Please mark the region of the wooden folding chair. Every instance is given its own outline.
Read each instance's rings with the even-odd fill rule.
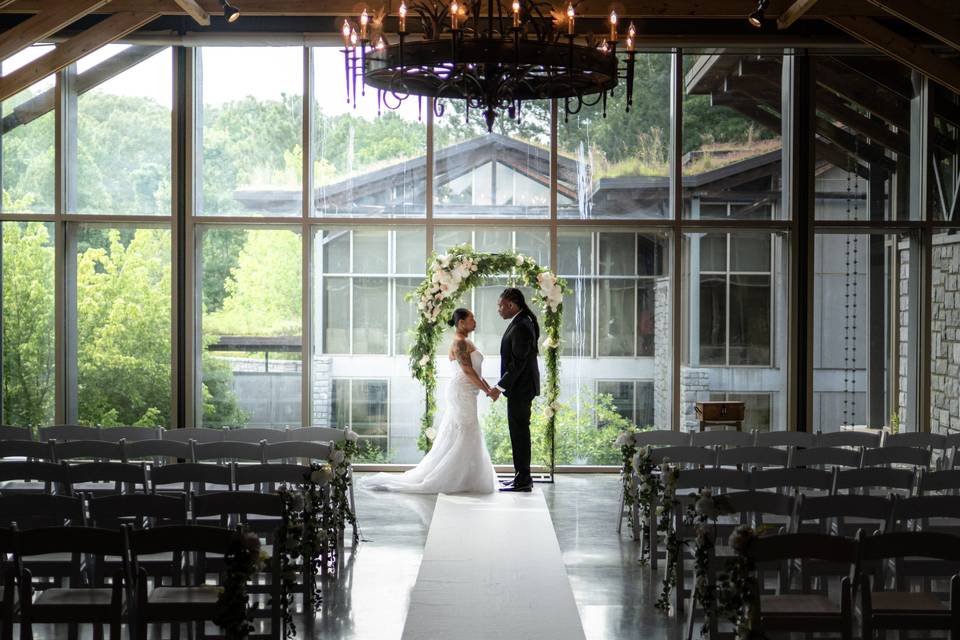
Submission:
[[[38,440],[45,442],[51,440],[65,441],[72,440],[100,440],[100,428],[87,426],[75,425],[57,425],[53,426],[45,427],[39,429]]]
[[[761,589],[755,590],[749,610],[752,636],[763,637],[770,632],[808,632],[835,633],[845,640],[852,638],[852,576],[856,576],[857,558],[857,543],[853,540],[836,536],[813,533],[795,533],[761,537],[751,540],[744,552],[749,564],[757,568],[774,566],[788,567],[798,560],[809,566],[845,567],[846,571],[841,580],[838,598],[831,598],[828,594],[808,592],[809,581],[802,581],[799,588],[792,587],[790,578],[778,580],[779,586],[775,594],[764,594]]]
[[[99,560],[123,548],[123,537],[121,531],[84,527],[50,527],[15,533],[15,561],[19,570],[19,591],[21,639],[28,640],[32,638],[32,625],[36,623],[70,624],[71,635],[75,634],[75,623],[108,624],[110,640],[120,640],[122,618],[124,613],[123,590],[124,586],[123,573],[121,567],[111,576],[112,582],[109,587],[105,586],[105,576],[98,575],[102,564]],[[36,591],[30,567],[33,559],[42,558],[51,554],[68,554],[85,558],[82,571],[87,579],[81,579],[80,572],[72,576],[68,587],[55,586]]]
[[[119,427],[102,427],[100,431],[100,439],[106,442],[119,442],[123,440],[129,443],[147,440],[158,440],[162,438],[162,427],[147,427],[121,426]]]
[[[957,536],[938,532],[923,531],[919,532],[896,532],[873,536],[858,536],[862,563],[897,560],[895,588],[890,591],[884,589],[884,582],[863,574],[859,575],[859,587],[861,615],[861,637],[873,639],[875,631],[900,630],[947,630],[953,638],[960,637],[960,542]],[[934,575],[949,575],[949,593],[943,599],[929,589],[927,582],[938,566],[943,570]],[[921,580],[925,587],[918,591],[910,589],[910,578]],[[928,561],[920,563],[904,561],[908,559]]]
[[[137,464],[118,462],[90,462],[70,465],[69,472],[73,490],[91,495],[104,495],[112,493],[147,493],[149,484],[146,466],[143,462]]]

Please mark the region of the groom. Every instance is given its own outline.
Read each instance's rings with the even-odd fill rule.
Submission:
[[[515,288],[506,288],[501,295],[498,304],[498,314],[509,323],[502,337],[500,350],[501,362],[501,378],[488,395],[495,402],[501,394],[507,397],[507,412],[515,472],[515,476],[512,481],[504,481],[500,491],[531,492],[533,484],[530,472],[531,450],[530,423],[532,401],[540,392],[539,370],[537,360],[538,351],[539,327],[535,316],[528,306],[521,291]]]

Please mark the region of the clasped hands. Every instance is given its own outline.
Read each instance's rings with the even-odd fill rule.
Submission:
[[[485,390],[485,394],[495,403],[501,394],[501,390],[495,387],[491,387],[487,384],[485,384],[486,389]]]

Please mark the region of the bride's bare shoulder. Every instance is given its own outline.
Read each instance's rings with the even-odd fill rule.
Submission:
[[[447,357],[452,361],[460,359],[465,357],[469,357],[476,349],[475,345],[472,342],[465,338],[455,337],[452,343]]]

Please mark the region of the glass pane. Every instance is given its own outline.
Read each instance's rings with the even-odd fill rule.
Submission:
[[[576,231],[561,229],[558,233],[558,262],[559,276],[591,275],[594,273],[591,243],[592,233],[588,231]]]
[[[631,381],[597,380],[597,394],[610,394],[615,411],[631,423],[635,423],[634,383]]]
[[[384,278],[353,278],[353,285],[352,325],[353,333],[353,352],[359,354],[387,354],[387,326],[388,318],[384,311],[385,303],[388,299],[387,293],[388,281]]]
[[[682,160],[684,215],[693,218],[777,219],[787,217],[790,213],[780,211],[781,145],[781,92],[782,56],[776,53],[717,54],[711,51],[683,57],[683,90],[682,113],[683,121]]]
[[[350,354],[350,279],[339,277],[324,277],[323,282],[322,314],[323,318],[323,352],[333,354]]]
[[[0,210],[7,212],[53,213],[54,207],[55,175],[54,136],[54,76],[50,75],[1,103],[2,127],[0,131],[0,187],[2,191]],[[0,62],[0,72],[5,76],[52,50],[52,45],[34,45]]]
[[[323,268],[325,273],[336,273],[341,274],[350,273],[350,259],[351,231],[346,229],[328,229],[319,232],[318,236],[320,243],[318,250],[322,257]]]
[[[787,429],[787,385],[790,357],[787,347],[789,316],[789,237],[782,233],[745,232],[741,233],[690,233],[685,235],[684,314],[684,364],[681,369],[681,429],[690,431],[700,429],[695,413],[696,402],[736,395],[737,399],[755,396],[766,398],[764,408],[748,408],[746,422],[758,428],[781,430]],[[730,269],[726,266],[728,245]]]
[[[898,363],[893,358],[892,343],[899,340],[901,356],[908,355],[909,317],[907,306],[911,288],[918,285],[909,279],[909,263],[917,256],[906,236],[875,234],[818,234],[815,240],[814,347],[813,377],[814,391],[814,428],[824,431],[835,431],[846,425],[865,425],[881,427],[887,424],[893,407],[900,402],[893,394],[892,377],[899,375],[901,390],[906,393],[908,386],[905,359]],[[900,313],[892,314],[890,293],[893,289],[898,292]],[[915,430],[914,425],[900,425],[908,430]]]
[[[396,274],[409,274],[424,275],[426,271],[426,249],[425,234],[423,228],[412,229],[399,227],[396,231]]]
[[[635,352],[634,338],[636,325],[634,316],[636,287],[634,280],[600,280],[597,287],[598,303],[598,356],[633,356]]]
[[[170,48],[157,46],[109,44],[77,62],[77,142],[78,151],[76,212],[102,214],[148,214],[169,215],[171,210],[171,149],[172,59]]]
[[[352,230],[353,240],[353,257],[354,273],[363,273],[384,274],[388,273],[388,233],[386,229],[374,229],[361,228]]]
[[[511,230],[483,228],[479,229],[475,232],[475,250],[483,252],[489,252],[493,253],[512,250],[513,248],[512,234]]]
[[[198,127],[199,171],[202,178],[202,194],[198,203],[198,213],[206,215],[300,215],[302,211],[302,139],[303,53],[301,47],[201,47],[199,53],[202,82],[202,108],[200,116],[202,126]]]
[[[201,378],[204,386],[204,401],[199,421],[205,426],[236,426],[279,427],[301,425],[301,295],[302,243],[300,234],[292,230],[271,228],[236,229],[228,228],[201,228],[204,240],[199,262],[203,271],[210,265],[218,273],[229,274],[223,281],[204,281],[204,299],[223,300],[219,305],[206,305],[201,320],[203,353]],[[219,262],[232,259],[232,265],[228,270]],[[229,251],[212,249],[218,246],[229,246]]]
[[[638,251],[637,260],[637,274],[643,276],[662,276],[667,270],[665,263],[669,255],[669,246],[665,235],[659,234],[637,234]]]
[[[2,424],[20,426],[45,426],[54,423],[55,395],[55,356],[54,327],[55,254],[53,224],[38,222],[2,222],[2,238],[2,381],[3,385]]]
[[[444,115],[435,121],[434,192],[434,217],[544,218],[549,215],[550,191],[549,165],[550,106],[548,101],[525,101],[518,118],[513,120],[505,116],[497,117],[492,134],[488,132],[480,109],[470,109],[466,115],[464,102],[457,100],[443,100]]]
[[[423,216],[425,211],[426,125],[426,102],[422,114],[415,96],[407,99],[395,110],[390,109],[396,99],[392,96],[385,97],[381,103],[385,108],[379,118],[376,91],[368,89],[368,96],[358,99],[355,108],[345,101],[343,49],[336,47],[313,48],[314,64],[314,176],[314,207],[317,215],[328,217],[336,216],[373,217]]]
[[[403,358],[407,353],[412,342],[411,332],[416,326],[418,316],[416,304],[406,300],[406,295],[414,292],[422,281],[418,279],[396,278],[396,297],[395,301],[396,319],[395,330],[396,342],[393,350],[399,358]]]
[[[927,196],[931,209],[931,218],[940,221],[952,221],[960,219],[960,123],[935,115],[933,122],[933,135],[939,150],[933,154],[929,169]],[[934,110],[944,108],[942,99],[938,98],[933,101]]]
[[[532,257],[539,264],[543,266],[549,267],[550,263],[550,233],[548,229],[518,229],[515,233],[515,249],[521,254]]]
[[[910,177],[910,96],[914,95],[910,69],[886,57],[869,53],[847,55],[819,55],[814,57],[812,69],[817,85],[815,94],[816,126],[815,217],[821,220],[871,220],[920,219],[925,212],[911,212],[909,201],[910,189],[905,187]]]
[[[599,275],[635,275],[636,255],[636,233],[599,233]]]
[[[337,428],[345,428],[350,425],[351,380],[347,379],[334,379],[332,382],[332,398],[331,413],[333,418],[332,423],[325,426],[334,426]]]
[[[769,276],[743,275],[730,275],[730,320],[729,335],[730,346],[729,361],[730,365],[748,365],[769,366],[771,361],[771,288]]]
[[[726,304],[726,277],[719,275],[702,275],[700,279],[699,296],[699,359],[702,364],[726,364],[726,333],[727,329]]]
[[[562,320],[562,356],[588,357],[593,355],[591,333],[592,319],[592,290],[590,281],[578,279],[568,279],[567,283],[571,290],[564,298],[564,310]]]
[[[625,90],[619,89],[607,101],[605,118],[602,103],[592,106],[583,106],[578,113],[565,115],[564,102],[560,102],[560,116],[558,124],[558,213],[561,218],[604,219],[662,219],[670,217],[668,170],[670,130],[669,117],[669,97],[670,55],[661,53],[638,53],[635,58],[633,105],[626,111]]]
[[[756,234],[743,233],[730,235],[730,271],[770,272],[770,251],[771,247],[769,234]]]
[[[388,436],[388,405],[388,389],[386,380],[353,380],[351,399],[352,428],[362,436]]]
[[[171,402],[171,300],[170,230],[162,228],[107,227],[96,225],[82,225],[75,228],[74,260],[76,265],[77,377],[77,413],[67,418],[86,425],[104,425],[169,426]]]
[[[436,227],[434,230],[434,240],[433,247],[435,253],[440,254],[455,246],[466,244],[473,246],[473,234],[468,228],[458,227]]]

